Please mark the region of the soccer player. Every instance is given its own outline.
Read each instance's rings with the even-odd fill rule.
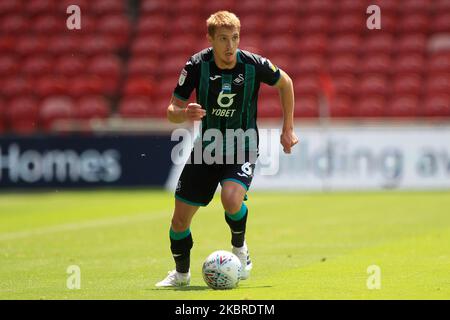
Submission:
[[[240,22],[236,15],[227,11],[220,11],[211,15],[207,20],[207,37],[212,48],[207,48],[192,56],[187,62],[182,71],[167,111],[168,120],[175,123],[201,120],[201,130],[203,138],[211,128],[224,135],[220,145],[218,140],[200,141],[202,150],[213,146],[211,155],[228,159],[212,163],[203,159],[197,164],[193,151],[180,176],[175,194],[175,207],[169,232],[172,254],[175,261],[176,269],[170,272],[166,278],[155,285],[159,287],[174,287],[190,285],[190,251],[193,246],[193,240],[190,228],[191,221],[200,206],[207,206],[212,199],[219,183],[222,185],[221,200],[225,213],[225,219],[231,230],[232,252],[240,259],[242,266],[240,279],[244,280],[248,278],[252,267],[245,238],[248,209],[244,202],[252,180],[256,158],[251,156],[257,154],[258,140],[256,121],[258,92],[261,82],[278,88],[283,112],[283,126],[280,141],[285,153],[291,153],[291,148],[298,142],[293,125],[294,96],[292,80],[286,73],[275,66],[267,59],[253,53],[238,49],[240,37]],[[241,129],[245,134],[243,143],[229,142],[230,138],[226,133],[231,129]],[[196,90],[196,103],[186,103],[194,89]],[[242,149],[244,153],[243,158],[236,156]]]

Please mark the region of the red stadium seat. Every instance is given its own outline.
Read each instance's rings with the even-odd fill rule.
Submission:
[[[82,44],[80,50],[83,53],[87,55],[94,55],[103,54],[107,52],[113,53],[117,48],[114,39],[104,36],[97,35],[95,36],[87,36],[82,39]]]
[[[34,91],[38,96],[43,98],[54,95],[60,95],[67,94],[69,90],[68,82],[67,78],[61,75],[51,75],[47,76],[43,76],[37,79],[35,83]],[[72,85],[72,79],[71,82]]]
[[[418,97],[414,95],[405,95],[403,96],[396,96],[388,103],[388,107],[386,109],[386,115],[393,117],[416,117],[419,112],[419,106],[420,106]]]
[[[74,98],[77,98],[88,95],[111,95],[116,94],[115,87],[111,88],[110,79],[105,79],[98,76],[82,74],[70,79],[70,85],[67,91],[66,89],[66,94]],[[115,83],[115,79],[113,79],[113,84]]]
[[[388,54],[380,53],[378,54],[370,54],[364,57],[361,63],[361,72],[364,73],[387,73],[390,71],[391,67],[391,56]]]
[[[115,14],[111,15],[105,15],[98,21],[97,28],[99,32],[115,36],[121,36],[126,38],[129,36],[131,28],[130,26],[130,22],[125,15],[119,14]]]
[[[91,2],[88,0],[58,0],[57,3],[58,4],[57,7],[58,12],[66,12],[67,8],[71,5],[76,5],[80,7],[82,13],[83,12],[87,12],[90,6],[89,3]]]
[[[0,14],[5,15],[17,14],[20,13],[23,7],[23,4],[20,2],[16,0],[4,0],[0,1]]]
[[[141,56],[133,57],[130,61],[127,70],[129,76],[152,76],[156,77],[158,75],[157,73],[159,64],[159,60],[156,56],[152,56],[148,55],[149,56]]]
[[[61,75],[71,77],[78,75],[81,72],[86,72],[86,59],[81,55],[75,55],[69,54],[67,55],[62,55],[56,60],[55,65],[55,73]]]
[[[446,94],[438,95],[433,94],[425,97],[423,112],[423,116],[436,117],[450,117],[450,96],[447,92]]]
[[[202,4],[202,0],[191,0],[187,1],[176,1],[172,2],[170,6],[168,8],[169,13],[172,15],[179,16],[187,12],[198,12],[203,9],[202,8],[204,4],[205,6],[207,3]]]
[[[57,11],[55,7],[55,1],[51,0],[41,0],[37,1],[28,1],[24,8],[25,11],[28,16],[34,16],[39,15],[56,13]]]
[[[321,14],[317,14],[313,15],[309,15],[304,17],[302,21],[303,22],[299,24],[298,28],[298,32],[305,33],[303,34],[325,33],[330,30],[329,29],[330,25],[330,21],[329,18]]]
[[[133,42],[131,50],[133,55],[139,55],[146,56],[151,55],[153,56],[158,54],[163,51],[162,43],[164,43],[165,39],[163,39],[161,35],[151,35],[149,36],[143,36],[139,37]]]
[[[141,3],[140,11],[147,14],[150,13],[164,13],[168,12],[168,8],[172,5],[169,2],[165,1],[146,0],[142,0]]]
[[[423,87],[423,81],[421,76],[417,74],[397,74],[392,81],[393,93],[399,95],[407,94],[411,95],[416,94],[421,94]]]
[[[284,54],[291,51],[292,46],[296,44],[296,38],[291,35],[285,34],[275,37],[271,37],[267,40],[262,48],[264,51],[264,55],[268,56],[269,57],[276,54]]]
[[[294,59],[292,64],[288,66],[287,72],[292,74],[299,75],[307,73],[319,73],[325,69],[325,63],[324,59],[321,55],[313,54],[308,54],[310,55],[299,56]]]
[[[282,114],[282,110],[280,104],[279,98],[274,96],[275,97],[269,97],[263,98],[262,96],[259,100],[258,105],[257,116],[261,118],[278,118],[283,115]]]
[[[3,17],[0,21],[0,30],[5,34],[12,34],[16,35],[25,33],[28,30],[29,26],[29,21],[22,15],[16,14],[12,14],[14,15],[8,15]]]
[[[450,32],[450,12],[444,12],[446,13],[439,14],[434,18],[431,24],[431,31],[434,33],[446,33]]]
[[[32,22],[33,30],[35,33],[48,35],[49,34],[53,34],[62,32],[67,30],[66,27],[66,21],[55,15],[49,14],[43,14],[38,16],[34,18]]]
[[[432,8],[432,4],[434,0],[409,0],[402,3],[401,4],[401,8],[402,12],[406,14],[417,13],[427,14]]]
[[[127,97],[123,99],[120,103],[119,108],[119,113],[121,117],[126,118],[145,118],[152,117],[155,113],[151,100],[147,97],[143,96],[138,96],[134,97]]]
[[[242,15],[257,14],[261,14],[265,12],[265,10],[264,6],[262,6],[260,1],[256,0],[239,0],[235,2],[235,11],[238,16],[238,17]],[[211,11],[208,13],[210,14],[213,12]]]
[[[107,15],[100,19],[97,26],[98,31],[102,34],[110,36],[115,42],[116,46],[122,47],[127,44],[131,29],[130,23],[126,16],[121,14],[115,14],[113,15]]]
[[[432,4],[432,8],[433,12],[437,13],[444,12],[449,12],[450,10],[450,2],[447,0],[434,0]]]
[[[83,120],[94,119],[104,119],[108,117],[110,112],[110,108],[107,102],[104,97],[100,96],[87,96],[80,99],[76,105],[75,117],[79,119],[85,119]]]
[[[356,109],[354,114],[359,117],[383,117],[385,114],[385,108],[386,102],[384,97],[379,95],[373,96],[362,96],[356,104],[355,103]]]
[[[318,77],[317,77],[313,75],[304,75],[303,77],[299,78],[297,78],[294,84],[294,90],[297,96],[298,95],[308,95],[310,96],[315,95],[317,96],[321,91],[320,83]]]
[[[172,53],[174,55],[184,55],[186,60],[196,52],[195,43],[196,45],[197,40],[194,36],[187,34],[182,34],[180,35],[175,35],[168,40],[165,44],[165,50]]]
[[[279,99],[279,95],[277,90],[270,86],[266,85],[261,85],[259,92],[259,94],[260,100],[265,99],[269,99],[274,98],[274,97]]]
[[[157,85],[157,96],[168,101],[169,101],[172,96],[174,90],[177,85],[178,81],[178,78],[172,77],[166,77],[159,81]],[[190,96],[195,95],[194,91]]]
[[[273,63],[273,64],[281,69],[287,71],[285,72],[292,73],[290,72],[294,70],[292,68],[294,64],[292,58],[291,60],[291,56],[287,54],[280,54],[272,56],[269,60]]]
[[[318,100],[317,96],[300,95],[297,99],[296,104],[296,106],[294,112],[294,116],[297,117],[305,118],[318,117],[319,115],[319,107]]]
[[[243,40],[248,36],[251,34],[260,34],[264,27],[265,27],[266,23],[265,19],[261,16],[256,14],[252,14],[241,18],[242,22],[241,29],[241,40]]]
[[[286,14],[282,16],[278,16],[275,20],[274,18],[271,22],[265,24],[264,32],[268,35],[283,35],[290,34],[295,35],[296,31],[297,33],[300,26],[299,25],[298,18],[294,15],[290,14]],[[290,45],[292,46],[295,42]]]
[[[348,97],[352,97],[355,92],[358,83],[356,78],[355,75],[351,74],[340,74],[342,75],[337,75],[333,77],[332,78],[332,83],[335,91],[337,95]]]
[[[381,9],[381,16],[382,14],[381,23],[381,30],[375,30],[380,32],[383,34],[393,34],[397,32],[398,30],[398,17],[397,15],[386,12]],[[373,30],[366,29],[366,34],[370,34]]]
[[[30,76],[37,76],[46,75],[50,74],[53,70],[54,62],[52,58],[48,56],[29,56],[23,63],[21,68],[21,72],[25,75]]]
[[[144,36],[151,36],[162,35],[166,30],[170,19],[163,15],[159,14],[152,14],[150,15],[145,15],[140,18],[138,22],[137,29],[138,33],[141,37]]]
[[[206,18],[213,13],[222,10],[227,10],[233,12],[235,11],[235,0],[231,0],[222,2],[212,1],[202,1],[202,4],[200,8],[202,15]],[[238,0],[236,1],[240,2],[243,0]]]
[[[169,76],[176,76],[178,77],[181,71],[184,67],[189,57],[183,54],[175,56],[168,56],[167,58],[161,59],[160,64],[160,70],[161,74]]]
[[[68,120],[73,119],[76,114],[75,104],[74,104],[73,100],[68,97],[64,96],[53,96],[44,100],[41,104],[39,114],[40,122],[44,130],[50,131],[53,127],[57,121],[64,120]]]
[[[256,53],[261,53],[262,51],[263,43],[261,39],[261,36],[257,35],[242,35],[242,31],[241,34],[241,38],[239,46],[239,48]]]
[[[33,93],[33,84],[29,78],[17,76],[13,76],[9,78],[6,78],[4,82],[0,91],[4,97],[9,98],[30,95]]]
[[[156,92],[156,84],[153,79],[147,76],[148,77],[137,77],[129,78],[126,82],[123,93],[127,96],[145,96],[149,97],[153,96]]]
[[[353,115],[353,107],[355,103],[354,103],[353,99],[349,96],[343,96],[345,95],[339,96],[339,95],[333,99],[330,103],[329,108],[329,116],[334,118],[345,117],[352,117]]]
[[[26,35],[22,37],[18,37],[16,45],[15,50],[19,55],[26,56],[38,54],[48,54],[48,48],[49,50],[47,35],[34,36]]]
[[[14,56],[10,55],[6,55],[4,56],[0,56],[0,77],[3,77],[15,74],[19,68],[19,61]]]
[[[418,53],[419,54],[423,53],[425,51],[426,45],[427,40],[425,35],[423,34],[408,34],[404,36],[399,38],[396,43],[395,50],[396,51],[402,54]]]
[[[359,61],[356,55],[352,54],[340,54],[342,55],[337,55],[331,56],[330,62],[329,63],[329,67],[328,67],[330,72],[335,74],[342,73],[354,73],[358,71],[359,69]]]
[[[353,13],[359,14],[366,11],[367,6],[369,5],[363,1],[357,0],[342,0],[337,3],[339,13],[350,13],[355,14]]]
[[[82,40],[78,34],[71,34],[70,33],[63,35],[57,35],[50,38],[48,43],[47,52],[56,56],[65,55],[79,54],[82,50]]]
[[[333,21],[331,30],[335,33],[343,35],[344,34],[359,34],[361,29],[366,27],[366,17],[360,13],[343,13],[337,16]]]
[[[348,35],[343,35],[335,37],[330,40],[330,44],[328,52],[331,54],[335,55],[345,53],[355,53],[359,51],[362,45],[361,40],[359,36],[354,34],[350,34]]]
[[[100,55],[92,57],[88,63],[88,68],[86,71],[91,74],[97,75],[101,77],[109,78],[118,79],[121,73],[121,60],[117,56],[110,54],[109,55],[105,53],[105,54]]]
[[[90,11],[91,9],[94,14],[101,16],[101,15],[110,14],[122,14],[126,13],[126,2],[121,0],[98,0],[91,3],[90,7]]]
[[[443,73],[439,74],[430,74],[426,82],[426,90],[429,95],[436,94],[445,94],[450,92],[450,73]]]
[[[373,34],[369,33],[366,37],[363,46],[362,50],[366,53],[387,53],[387,54],[391,53],[398,44],[394,42],[394,37],[390,34]]]
[[[433,72],[450,72],[450,52],[446,52],[448,53],[438,53],[430,56],[428,60],[428,72],[432,73]]]
[[[316,34],[312,35],[305,35],[299,39],[293,49],[297,54],[303,54],[307,53],[308,54],[312,53],[319,54],[323,54],[328,46],[328,37],[324,34]]]
[[[300,8],[302,5],[299,1],[293,0],[284,0],[282,1],[273,1],[270,6],[270,13],[276,16],[289,15],[287,14],[295,15],[299,12]]]
[[[202,33],[206,35],[206,31],[204,21],[199,17],[195,15],[186,15],[178,18],[170,22],[170,28],[167,28],[167,24],[165,27],[167,33],[177,35],[183,35],[181,34],[189,35]]]
[[[395,62],[393,60],[394,72],[401,73],[417,73],[419,74],[423,72],[425,68],[424,69],[425,64],[425,60],[423,56],[419,54],[405,54],[401,55],[398,55]]]
[[[330,5],[330,4],[329,0],[312,0],[308,1],[302,2],[300,6],[299,5],[299,10],[302,14],[307,15],[312,15],[323,14],[328,15],[334,13],[336,9],[336,6]]]
[[[385,76],[381,75],[365,75],[360,79],[358,87],[358,93],[362,96],[370,95],[374,95],[385,96],[388,92],[389,89],[387,80]]]
[[[383,14],[383,19],[385,13],[394,14],[398,13],[399,8],[402,4],[401,2],[389,0],[373,0],[369,3],[371,4],[379,6],[381,11]]]
[[[1,55],[14,53],[13,52],[16,45],[16,38],[10,35],[2,35],[4,34],[0,35],[0,53]]]
[[[37,130],[39,117],[38,116],[39,112],[38,103],[33,97],[24,96],[10,101],[7,107],[6,112],[6,116],[9,127],[14,133],[19,134],[29,134],[33,133]]]
[[[429,27],[430,23],[429,18],[426,14],[422,13],[417,13],[413,14],[408,14],[403,16],[399,22],[398,30],[403,33],[408,33],[408,34],[416,32],[424,33],[428,32]]]

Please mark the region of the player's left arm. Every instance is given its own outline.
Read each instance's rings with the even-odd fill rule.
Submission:
[[[282,133],[280,137],[280,142],[283,147],[283,151],[288,154],[291,153],[291,148],[299,141],[295,133],[294,128],[294,97],[293,82],[287,73],[280,69],[280,78],[275,85],[278,89],[280,97],[283,113],[283,122]]]

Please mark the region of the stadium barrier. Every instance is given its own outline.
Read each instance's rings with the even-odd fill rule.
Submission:
[[[171,166],[170,151],[174,144],[170,139],[170,134],[148,135],[62,136],[0,137],[0,189],[23,188],[65,188],[143,186],[161,187],[165,184]]]

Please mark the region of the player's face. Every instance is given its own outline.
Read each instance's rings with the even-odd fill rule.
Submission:
[[[207,36],[213,48],[215,56],[219,60],[221,64],[227,65],[231,65],[235,64],[236,58],[236,54],[239,43],[239,30],[236,28],[232,28],[220,27],[215,32],[214,37]]]

